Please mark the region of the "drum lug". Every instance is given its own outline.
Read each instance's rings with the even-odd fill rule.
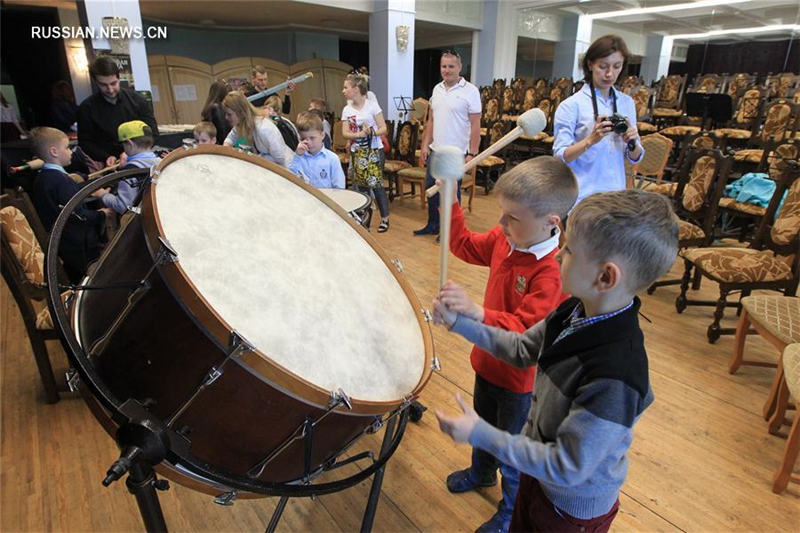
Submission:
[[[337,391],[330,391],[330,399],[327,406],[329,410],[331,410],[339,405],[344,405],[348,410],[352,410],[352,403],[348,395],[344,392],[342,388],[338,388]]]
[[[253,345],[236,330],[232,330],[230,334],[229,345],[229,355],[234,358],[238,358],[242,354],[246,352],[251,352],[255,351]]]
[[[158,177],[159,177],[161,172],[154,167],[151,167],[150,177],[150,181],[153,185],[157,185],[158,181]]]
[[[238,490],[231,490],[231,491],[219,494],[214,499],[214,503],[223,506],[232,506],[235,502],[238,496]]]
[[[141,207],[139,206],[130,206],[129,208],[128,206],[128,211],[133,213],[136,215],[140,215],[141,213]]]
[[[432,359],[431,370],[438,372],[440,372],[442,367],[441,368],[441,363],[438,357],[434,355]]]
[[[372,423],[366,428],[366,433],[371,434],[377,433],[383,426],[384,422],[380,416],[376,416]]]
[[[72,368],[69,368],[66,373],[66,382],[70,392],[78,392],[80,385],[80,376],[76,369]]]
[[[394,258],[390,260],[395,266],[397,268],[398,272],[402,273],[403,271],[403,265],[399,258]]]
[[[178,254],[168,241],[162,236],[158,236],[158,239],[161,245],[156,257],[156,263],[160,265],[177,262],[178,260]]]
[[[422,314],[424,318],[425,322],[432,322],[433,319],[431,314],[429,310],[422,308],[420,311]]]

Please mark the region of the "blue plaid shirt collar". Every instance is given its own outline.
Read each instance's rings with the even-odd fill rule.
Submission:
[[[633,299],[629,304],[615,311],[601,315],[586,317],[581,316],[584,312],[583,304],[579,302],[565,321],[569,324],[557,337],[553,344],[557,343],[564,338],[578,330],[620,314],[629,309],[634,304]]]

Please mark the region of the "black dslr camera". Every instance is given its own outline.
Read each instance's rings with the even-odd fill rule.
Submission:
[[[624,134],[628,129],[628,124],[624,115],[618,113],[614,113],[606,119],[612,124],[612,131],[618,134]]]

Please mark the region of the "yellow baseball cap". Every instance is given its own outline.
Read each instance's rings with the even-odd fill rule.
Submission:
[[[120,142],[147,135],[144,128],[149,128],[149,126],[144,122],[140,120],[133,120],[120,124],[118,128],[118,139]]]

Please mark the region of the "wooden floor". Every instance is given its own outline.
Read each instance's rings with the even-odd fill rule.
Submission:
[[[771,493],[771,482],[786,440],[769,434],[760,413],[774,370],[746,366],[735,376],[727,374],[727,360],[733,346],[730,336],[711,346],[704,338],[711,314],[708,308],[690,308],[679,316],[673,307],[678,288],[669,286],[643,298],[642,311],[653,323],[641,320],[647,344],[655,400],[636,427],[628,478],[623,488],[619,513],[613,531],[795,531],[800,527],[800,486],[791,486],[782,496]],[[80,398],[68,397],[55,405],[44,405],[43,395],[21,319],[7,286],[3,283],[0,328],[2,415],[0,527],[3,531],[139,531],[143,528],[133,499],[120,482],[106,489],[99,484],[117,453],[113,440],[102,430]],[[493,513],[500,494],[497,487],[463,495],[449,495],[443,482],[448,473],[468,465],[470,448],[452,443],[440,433],[430,411],[419,424],[410,424],[398,451],[388,464],[374,528],[379,531],[472,531]],[[168,525],[174,531],[263,531],[275,506],[276,499],[238,501],[232,508],[215,505],[210,497],[175,484],[160,497]],[[391,255],[402,259],[406,275],[422,302],[430,302],[438,282],[438,249],[431,237],[412,237],[411,231],[424,223],[425,214],[416,200],[392,203],[391,231],[373,236]],[[346,491],[320,498],[290,501],[279,526],[280,531],[357,531],[370,485],[365,482]],[[422,400],[428,406],[455,409],[454,393],[471,394],[473,375],[468,358],[470,344],[437,327],[433,336],[443,367],[424,390]],[[480,301],[487,270],[452,260],[450,275]],[[466,216],[471,229],[485,231],[494,224],[498,211],[496,197],[477,193],[473,213]],[[761,339],[748,340],[748,352],[773,361],[776,352]],[[56,367],[66,369],[66,359],[58,342],[49,345]],[[707,284],[701,292],[713,297],[713,285]]]

